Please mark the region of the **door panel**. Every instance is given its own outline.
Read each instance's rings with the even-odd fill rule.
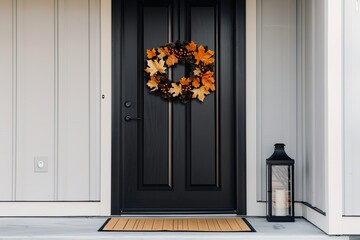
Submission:
[[[138,85],[139,92],[138,101],[143,103],[139,107],[139,112],[142,114],[144,121],[138,122],[139,132],[144,135],[138,138],[138,146],[141,146],[140,152],[144,155],[138,157],[139,165],[139,176],[142,176],[140,188],[148,188],[171,189],[171,169],[169,163],[169,155],[172,149],[168,147],[169,140],[169,132],[172,124],[169,118],[169,112],[171,115],[171,109],[169,104],[164,104],[163,100],[148,93],[148,88],[143,84],[145,81],[141,69],[145,68],[144,60],[146,57],[146,49],[151,49],[155,46],[159,46],[168,41],[169,37],[169,26],[168,26],[170,6],[145,6],[143,8],[143,19],[142,29],[140,29],[138,38],[143,39],[140,53],[139,62],[141,68],[139,72],[141,73]]]
[[[119,179],[113,181],[121,186],[122,199],[118,198],[119,210],[123,212],[166,211],[236,211],[236,186],[235,113],[234,36],[234,2],[229,0],[216,1],[186,0],[132,0],[123,2],[122,42],[121,61],[118,66],[121,70],[120,79],[114,79],[116,85],[119,80],[119,105],[115,111],[120,112],[114,125],[120,127],[120,140],[117,147],[121,149],[121,155],[113,161],[122,161],[121,168],[116,172]],[[166,43],[178,40],[191,40],[204,45],[215,51],[215,60],[216,91],[208,96],[203,103],[194,100],[187,104],[169,102],[149,93],[144,77],[146,50],[159,47]],[[179,64],[168,71],[168,75],[177,83],[182,76],[189,76],[186,66]]]
[[[203,103],[197,101],[193,101],[187,105],[187,117],[188,143],[188,167],[187,171],[189,176],[188,183],[189,181],[188,189],[207,186],[219,187],[219,180],[218,131],[218,121],[217,117],[219,84],[218,68],[219,54],[216,47],[217,31],[216,15],[217,9],[216,5],[208,6],[192,6],[190,2],[187,7],[188,11],[187,24],[188,38],[198,43],[205,43],[209,48],[215,51],[216,66],[215,69],[216,87],[217,91],[213,94],[210,94]],[[206,141],[204,141],[204,133],[206,133]],[[203,166],[207,166],[205,169]]]

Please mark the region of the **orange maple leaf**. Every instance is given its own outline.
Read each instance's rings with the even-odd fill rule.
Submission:
[[[199,64],[200,60],[201,61],[206,64],[209,64],[214,62],[214,58],[210,58],[214,55],[214,52],[210,50],[206,51],[205,50],[205,49],[201,44],[199,48],[198,47],[198,52],[194,52],[193,54],[196,60],[197,60],[196,64]]]
[[[149,81],[147,82],[147,86],[153,90],[150,91],[154,91],[158,89],[158,87],[159,81],[153,76],[151,76]]]
[[[147,58],[150,59],[152,59],[155,55],[156,57],[156,50],[153,48],[152,50],[148,49],[147,48],[146,54],[147,52]]]
[[[193,93],[193,94],[192,98],[196,98],[200,101],[203,102],[205,98],[205,95],[209,95],[211,93],[203,86],[201,87],[200,88],[191,90]]]
[[[169,52],[167,47],[163,48],[158,48],[158,52],[160,53],[158,56],[158,58],[162,58],[169,55]]]
[[[195,51],[197,46],[192,40],[191,43],[189,43],[186,47],[188,51]]]
[[[164,60],[160,59],[162,60],[156,61],[158,60],[147,60],[148,67],[144,70],[149,73],[150,73],[150,76],[152,76],[158,72],[162,73],[166,73],[165,72],[166,67],[164,67]]]
[[[196,87],[194,88],[199,88],[200,86],[200,79],[199,78],[195,78],[192,83],[192,86]]]
[[[175,97],[177,97],[182,91],[182,85],[180,84],[172,83],[172,88],[170,88],[169,93],[170,93]]]
[[[209,71],[207,71],[207,72],[203,74],[202,79],[201,81],[203,85],[204,85],[207,90],[209,90],[209,88],[212,92],[213,91],[215,90],[215,86],[214,84],[215,80],[213,76],[213,72]]]
[[[167,66],[170,66],[168,67],[175,65],[177,62],[178,64],[178,58],[174,55],[173,54],[169,56],[166,61]]]
[[[190,83],[190,79],[188,78],[182,77],[180,81],[181,84],[184,85],[189,85]]]

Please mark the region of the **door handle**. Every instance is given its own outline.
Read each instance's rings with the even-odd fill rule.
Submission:
[[[125,121],[140,120],[142,120],[142,118],[136,117],[131,117],[130,115],[126,115],[124,118]]]

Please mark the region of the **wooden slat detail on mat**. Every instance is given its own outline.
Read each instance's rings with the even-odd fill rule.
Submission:
[[[233,230],[235,230],[239,228],[240,227],[237,223],[235,219],[226,219],[226,220],[228,224],[231,228]]]
[[[210,230],[211,229],[214,231],[221,231],[220,227],[215,219],[207,219],[207,222]]]
[[[126,231],[133,230],[134,230],[134,227],[137,221],[137,219],[130,219],[132,218],[128,219],[128,221],[123,230],[128,230]],[[121,229],[117,229],[115,230],[119,230]]]
[[[235,219],[240,227],[242,231],[251,231],[250,227],[242,220],[244,219],[240,219],[236,218]]]
[[[113,230],[116,224],[120,219],[116,218],[112,218],[105,226],[103,229],[103,230],[107,231],[109,230]]]
[[[101,229],[104,231],[191,231],[198,232],[196,231],[207,232],[232,232],[237,231],[239,232],[244,231],[248,232],[252,230],[245,221],[241,218],[173,218],[113,218]]]
[[[136,230],[143,230],[143,229],[146,219],[138,219],[137,225],[136,226]]]
[[[170,230],[168,231],[174,230],[174,223],[173,225],[174,219],[170,219],[166,218],[165,220],[164,218],[163,230]]]
[[[191,231],[199,231],[198,225],[197,223],[197,219],[193,218],[189,218],[188,221],[188,230]]]
[[[230,231],[232,230],[228,223],[226,219],[216,219],[216,220],[218,223],[220,227],[221,231]]]
[[[123,218],[119,218],[116,224],[113,228],[116,229],[123,230],[129,219]]]
[[[207,224],[206,219],[197,219],[197,223],[198,225],[199,231],[209,231],[209,228]]]
[[[164,219],[155,219],[154,221],[153,230],[155,231],[164,229],[163,228],[163,223]]]
[[[153,228],[153,224],[154,226],[155,219],[147,219],[146,218],[145,223],[142,230],[152,230]]]

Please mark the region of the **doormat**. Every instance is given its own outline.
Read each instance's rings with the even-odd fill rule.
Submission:
[[[109,218],[98,231],[132,232],[153,232],[165,231],[184,232],[255,232],[255,230],[249,223],[246,219],[242,218]]]

